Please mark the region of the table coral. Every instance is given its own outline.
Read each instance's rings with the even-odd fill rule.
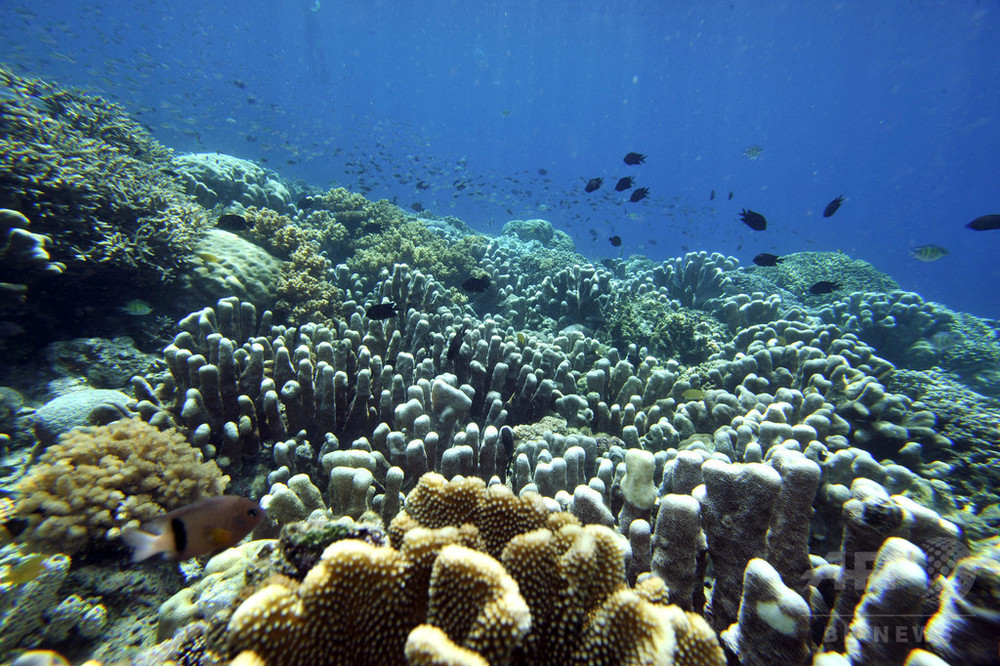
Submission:
[[[203,462],[200,454],[176,430],[161,431],[137,418],[116,421],[107,425],[74,429],[62,435],[58,443],[50,446],[15,488],[21,499],[17,511],[30,521],[25,537],[37,547],[70,554],[86,549],[105,549],[109,541],[117,538],[123,528],[138,525],[166,512],[205,497],[221,494],[229,479],[222,475],[214,462]]]

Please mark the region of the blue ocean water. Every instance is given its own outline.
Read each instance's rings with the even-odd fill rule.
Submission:
[[[746,265],[756,253],[838,249],[870,262],[925,298],[982,316],[1000,318],[999,231],[973,232],[964,226],[976,216],[1000,212],[1000,3],[988,0],[797,2],[532,2],[253,0],[238,2],[3,1],[0,5],[0,58],[25,74],[87,89],[122,104],[165,144],[179,151],[218,151],[261,161],[284,176],[325,189],[334,183],[462,219],[475,229],[496,233],[507,219],[542,217],[572,235],[582,253],[594,259],[641,252],[655,261],[702,249],[734,255]],[[651,195],[636,204],[612,190],[616,179],[631,174]],[[931,264],[909,257],[911,247],[931,243],[944,246],[950,254]],[[755,233],[737,220],[744,206],[768,217],[768,230]],[[847,201],[832,218],[821,217],[825,204],[842,193]],[[648,155],[646,164],[629,167],[621,159],[630,150]],[[588,196],[583,183],[603,176],[604,187]],[[762,149],[754,161],[743,154],[750,145]],[[612,233],[624,239],[620,250],[607,241]]]

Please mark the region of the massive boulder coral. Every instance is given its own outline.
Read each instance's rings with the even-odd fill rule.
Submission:
[[[15,488],[19,496],[18,513],[29,520],[25,538],[37,548],[71,554],[82,550],[106,548],[125,527],[137,526],[164,513],[202,498],[221,494],[230,478],[222,475],[214,462],[203,462],[201,455],[176,430],[161,431],[137,418],[119,420],[107,425],[74,429],[61,436],[59,443],[50,446]]]
[[[186,192],[195,198],[202,207],[209,209],[235,202],[245,206],[265,206],[280,212],[290,212],[292,195],[275,173],[253,162],[222,153],[191,153],[173,156],[171,162],[173,169],[180,174]]]

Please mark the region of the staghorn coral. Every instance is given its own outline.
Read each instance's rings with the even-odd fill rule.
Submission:
[[[63,89],[43,81],[19,77],[8,69],[0,67],[0,82],[7,94],[0,116],[0,202],[31,217],[37,229],[51,238],[51,254],[67,264],[66,276],[78,276],[108,267],[138,270],[133,274],[154,283],[175,274],[197,235],[208,225],[204,210],[192,201],[164,171],[171,151],[161,146],[117,104],[79,91]]]
[[[30,521],[25,537],[38,548],[72,554],[88,548],[101,549],[118,536],[123,528],[140,524],[168,511],[205,497],[221,494],[229,479],[222,475],[214,462],[202,462],[201,455],[174,430],[161,431],[137,418],[119,420],[108,425],[74,429],[61,436],[58,444],[50,446],[15,488],[21,497],[17,512]]]

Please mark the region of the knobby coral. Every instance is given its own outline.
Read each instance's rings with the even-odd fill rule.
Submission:
[[[27,539],[38,548],[55,552],[73,553],[89,548],[99,548],[118,536],[123,528],[150,520],[161,514],[202,498],[221,494],[228,481],[214,462],[203,462],[201,454],[175,430],[161,431],[137,418],[120,420],[107,425],[74,429],[62,435],[58,444],[51,445],[15,488],[20,497],[18,512],[29,520]]]

